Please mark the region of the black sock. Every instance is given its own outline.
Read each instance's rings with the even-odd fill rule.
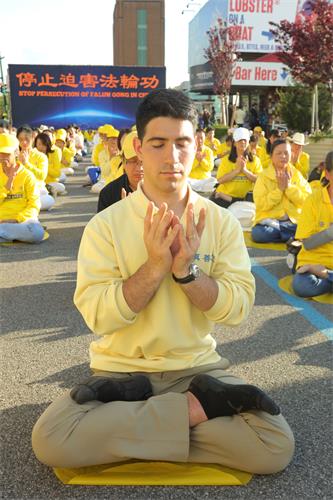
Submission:
[[[122,378],[114,378],[108,377],[92,376],[77,385],[71,390],[70,395],[79,405],[92,400],[97,400],[105,403],[115,401],[140,401],[145,400],[152,396],[152,387],[149,379],[143,375],[136,375]]]
[[[208,375],[202,374],[195,377],[192,381],[188,389],[200,402],[209,420],[221,416],[230,416],[242,412],[255,409],[267,412],[272,415],[276,415],[280,413],[280,409],[270,397],[257,387],[252,385],[234,385],[225,383]]]

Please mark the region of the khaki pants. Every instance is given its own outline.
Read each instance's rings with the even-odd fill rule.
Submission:
[[[74,468],[137,459],[186,462],[214,463],[254,473],[265,474],[277,472],[285,468],[291,460],[294,449],[294,441],[292,432],[282,415],[274,416],[262,411],[251,411],[228,417],[219,417],[200,424],[190,430],[186,392],[192,378],[199,373],[206,373],[227,383],[234,384],[245,383],[224,370],[226,360],[222,360],[218,363],[180,371],[157,373],[145,373],[152,383],[154,396],[146,401],[102,403],[95,400],[78,406],[70,397],[68,392],[51,404],[38,420],[33,430],[32,439],[33,450],[40,461],[50,466],[57,467]],[[110,373],[100,372],[95,375],[123,377],[125,373]]]

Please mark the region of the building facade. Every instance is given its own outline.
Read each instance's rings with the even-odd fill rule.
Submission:
[[[164,0],[116,0],[113,29],[114,65],[127,66],[165,66],[165,9]]]
[[[233,32],[236,43],[236,51],[240,57],[235,66],[230,98],[231,102],[235,102],[235,96],[239,96],[239,104],[246,110],[254,108],[268,113],[271,123],[279,119],[275,112],[278,97],[275,90],[293,83],[288,72],[275,54],[279,49],[270,31],[270,22],[278,23],[283,19],[294,22],[297,16],[307,16],[306,6],[309,2],[302,0],[208,0],[191,21],[189,27],[189,61],[190,87],[191,91],[213,97],[213,74],[210,64],[205,56],[205,50],[208,46],[208,37],[207,32],[212,27],[217,25],[217,21],[220,17]]]

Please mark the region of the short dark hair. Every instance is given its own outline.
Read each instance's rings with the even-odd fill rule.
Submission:
[[[136,114],[136,125],[139,139],[142,140],[145,134],[147,125],[152,119],[160,117],[169,117],[182,120],[187,120],[191,122],[195,131],[198,116],[194,105],[190,99],[183,92],[172,89],[164,89],[149,93],[138,106]]]
[[[121,151],[122,147],[121,146],[121,142],[122,138],[125,134],[129,134],[131,131],[131,129],[129,128],[123,128],[119,130],[119,134],[117,138],[117,146],[119,151]]]
[[[325,169],[330,172],[333,170],[333,151],[331,151],[327,153],[325,160]]]
[[[32,128],[28,125],[22,125],[24,126],[20,126],[17,130],[17,134],[16,132],[17,139],[22,132],[29,134],[30,135],[34,134]]]
[[[4,128],[9,129],[9,121],[6,119],[1,119],[0,122],[0,127]]]
[[[201,133],[205,134],[205,130],[202,128],[200,127],[196,129],[196,134]]]
[[[279,130],[277,129],[273,129],[269,132],[268,136],[269,138],[273,136],[274,137],[280,138],[281,136],[281,134]],[[269,139],[266,144],[266,152],[271,155],[272,153],[272,145]]]
[[[214,131],[216,130],[212,127],[207,127],[205,131],[206,131],[206,133],[213,131]]]
[[[284,144],[289,144],[289,141],[281,138],[282,139],[277,139],[276,142],[275,140],[271,146],[271,150],[270,155],[272,156],[274,149],[278,146]]]
[[[251,142],[254,143],[252,142],[258,143],[258,137],[254,135],[251,135],[250,138],[249,142]]]
[[[333,151],[331,151],[327,153],[324,164],[325,164],[325,170],[327,170],[329,172],[333,171]],[[328,185],[329,183],[328,179],[325,177],[323,177],[321,181],[321,183],[324,187]]]

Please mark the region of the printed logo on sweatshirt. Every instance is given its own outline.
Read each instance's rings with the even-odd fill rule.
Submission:
[[[18,193],[14,194],[8,194],[7,196],[7,200],[10,199],[18,199],[23,198],[23,193]]]
[[[207,262],[205,263],[214,262],[215,260],[215,256],[212,254],[204,254],[196,253],[194,259],[196,261]]]

